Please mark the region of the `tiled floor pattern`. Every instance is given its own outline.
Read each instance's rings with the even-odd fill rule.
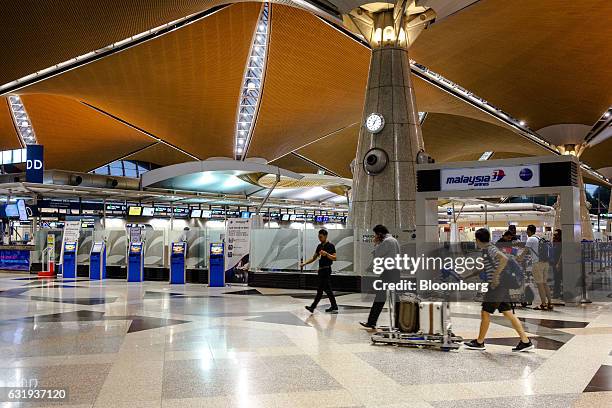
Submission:
[[[485,353],[462,349],[456,352],[371,345],[368,333],[356,324],[367,316],[369,301],[358,294],[342,293],[340,315],[325,315],[323,303],[316,314],[310,316],[302,307],[314,293],[306,291],[238,287],[209,289],[202,285],[170,285],[158,282],[132,283],[116,280],[97,282],[82,280],[40,282],[28,276],[0,273],[0,386],[15,386],[28,379],[36,379],[42,387],[69,387],[70,400],[64,405],[78,407],[503,407],[612,407],[612,306],[598,303],[585,308],[570,307],[558,308],[553,312],[517,311],[538,348],[533,353],[512,353],[510,349],[519,339],[504,318],[494,317]],[[471,304],[452,304],[454,332],[471,339],[479,329],[479,306]],[[0,407],[17,405],[0,402]]]

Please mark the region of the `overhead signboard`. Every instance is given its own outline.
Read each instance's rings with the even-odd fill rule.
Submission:
[[[27,157],[26,164],[26,181],[32,183],[43,183],[44,169],[44,149],[42,145],[27,145],[27,149],[26,153]]]
[[[441,191],[476,190],[487,189],[514,188],[538,187],[540,183],[539,165],[523,165],[521,166],[487,167],[467,168],[452,168],[440,170],[440,186]]]

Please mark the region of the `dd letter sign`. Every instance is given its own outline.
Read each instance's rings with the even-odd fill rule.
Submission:
[[[27,145],[26,168],[26,182],[37,183],[43,183],[44,167],[44,150],[43,145]]]

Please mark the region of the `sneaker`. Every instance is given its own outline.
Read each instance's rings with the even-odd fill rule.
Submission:
[[[365,328],[370,329],[374,329],[377,327],[374,325],[370,324],[366,322],[359,322],[360,325]]]
[[[327,313],[337,314],[338,312],[338,307],[331,307],[327,309],[325,309],[326,314]]]
[[[316,309],[311,306],[305,306],[305,309],[309,311],[310,313],[314,313],[315,310]]]
[[[511,350],[514,352],[523,352],[534,349],[535,347],[531,341],[530,340],[526,343],[525,343],[522,341],[520,341],[518,345]]]
[[[464,347],[468,349],[479,350],[483,351],[486,349],[485,346],[484,342],[482,343],[480,343],[476,340],[478,339],[474,339],[469,342],[466,343],[466,342],[463,343]]]

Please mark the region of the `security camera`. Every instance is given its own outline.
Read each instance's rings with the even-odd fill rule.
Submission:
[[[422,149],[417,153],[416,160],[417,164],[435,163],[435,160],[428,154]]]
[[[388,161],[388,157],[387,153],[383,150],[378,148],[373,148],[367,152],[365,156],[363,165],[365,170],[368,175],[376,175],[380,173],[384,170],[387,165]]]

